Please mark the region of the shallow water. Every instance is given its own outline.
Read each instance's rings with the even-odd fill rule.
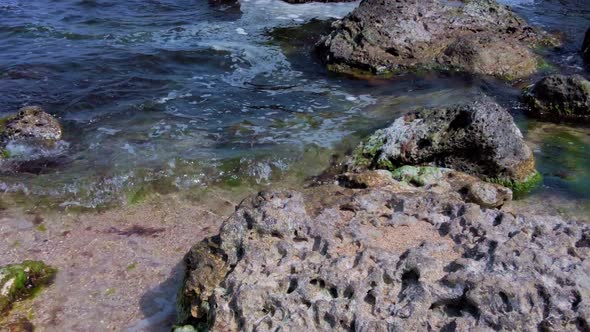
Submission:
[[[341,17],[354,8],[357,3],[289,5],[278,0],[243,0],[237,3],[217,1],[160,0],[99,1],[85,0],[34,1],[0,0],[0,110],[6,115],[27,104],[40,104],[64,123],[67,156],[48,168],[32,168],[32,174],[4,174],[0,176],[0,189],[12,194],[4,198],[22,203],[58,207],[97,207],[140,200],[151,192],[166,192],[219,185],[227,187],[258,187],[287,181],[300,182],[307,177],[318,174],[331,162],[333,154],[342,155],[362,137],[415,107],[444,105],[471,98],[482,90],[513,109],[525,134],[530,124],[521,114],[517,100],[518,90],[496,80],[439,74],[407,75],[388,81],[360,81],[327,73],[310,53],[314,38],[304,37],[324,30],[326,25],[319,23],[304,24],[315,18],[323,20]],[[567,35],[565,47],[557,51],[545,51],[548,60],[554,64],[553,70],[585,73],[577,51],[590,16],[590,4],[585,1],[503,1],[512,5],[529,20],[550,30],[561,30]],[[590,152],[582,145],[572,151],[541,144],[536,149],[541,171],[549,175],[537,195],[555,194],[585,200],[590,196],[589,171],[583,162],[572,163],[567,187],[550,175],[562,159],[542,157],[551,151],[566,159],[589,160]],[[304,25],[304,31],[291,30],[272,32],[276,28]]]

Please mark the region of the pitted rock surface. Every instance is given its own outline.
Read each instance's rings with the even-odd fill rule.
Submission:
[[[349,15],[342,20],[335,23],[331,34],[322,39],[317,45],[321,57],[331,70],[348,73],[365,72],[376,74],[384,74],[420,68],[435,68],[456,69],[473,73],[492,75],[510,79],[528,76],[536,71],[537,60],[530,47],[549,39],[529,25],[521,18],[506,7],[493,0],[365,0]]]
[[[397,119],[391,126],[376,132],[360,145],[351,164],[351,168],[383,168],[394,169],[403,165],[432,165],[450,168],[503,183],[516,183],[527,181],[536,174],[533,155],[508,112],[489,98],[482,98],[470,104],[438,109],[422,109]]]
[[[245,200],[230,219],[223,224],[219,235],[197,244],[187,256],[188,271],[180,302],[182,323],[218,331],[487,331],[493,330],[522,331],[544,330],[575,331],[587,330],[590,317],[590,266],[587,259],[590,249],[590,227],[554,217],[513,215],[497,209],[487,209],[465,201],[451,185],[415,187],[381,176],[374,188],[355,189],[327,185],[305,192],[264,192]]]

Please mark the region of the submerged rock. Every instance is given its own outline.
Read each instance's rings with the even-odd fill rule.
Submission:
[[[399,118],[390,126],[373,134],[358,147],[351,163],[352,170],[375,168],[392,170],[405,165],[429,165],[450,168],[478,176],[491,182],[496,182],[512,189],[518,193],[528,190],[539,182],[540,176],[535,169],[533,154],[524,141],[522,135],[508,112],[489,98],[482,98],[470,104],[438,109],[423,109]]]
[[[524,97],[530,108],[530,114],[536,117],[553,120],[579,120],[590,121],[590,81],[579,75],[566,76],[564,75],[552,75],[542,79],[533,86],[530,90],[525,92]]]
[[[181,323],[216,331],[395,331],[508,330],[529,331],[556,328],[565,331],[587,330],[590,317],[590,284],[590,268],[585,259],[590,253],[590,226],[567,221],[557,217],[515,215],[465,202],[459,193],[443,186],[415,187],[387,180],[372,188],[354,189],[332,186],[321,186],[305,193],[291,192],[263,192],[244,201],[232,216],[222,225],[219,235],[195,245],[186,257],[188,270],[180,301]]]
[[[33,294],[37,289],[50,283],[55,275],[56,270],[40,261],[25,261],[20,264],[13,264],[0,267],[0,314],[10,309],[11,305],[16,301],[25,299]]]
[[[590,62],[590,28],[589,28],[586,33],[585,38],[583,44],[582,51],[582,55],[584,59],[586,62]]]
[[[472,73],[492,75],[508,79],[514,79],[527,76],[537,71],[537,59],[530,47],[551,40],[530,26],[526,22],[507,7],[499,4],[493,0],[453,1],[439,0],[365,0],[348,16],[334,24],[333,32],[318,42],[318,50],[322,59],[332,71],[356,74],[366,73],[385,75],[398,72],[423,68],[428,69],[455,69]]]

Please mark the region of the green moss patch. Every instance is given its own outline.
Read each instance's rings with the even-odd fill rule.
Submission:
[[[47,265],[40,261],[25,261],[20,264],[13,264],[0,267],[0,313],[8,311],[14,302],[28,298],[35,294],[38,290],[52,282],[57,270]]]
[[[515,198],[519,198],[529,193],[539,185],[543,182],[543,177],[537,170],[521,181],[517,181],[512,179],[506,178],[489,178],[485,180],[488,182],[495,183],[511,189]]]

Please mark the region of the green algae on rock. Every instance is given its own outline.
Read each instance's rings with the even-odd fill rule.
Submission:
[[[376,132],[360,144],[355,151],[349,166],[352,170],[373,169],[386,169],[394,171],[399,167],[407,165],[428,166],[435,166],[454,169],[485,179],[494,179],[494,182],[503,184],[519,193],[528,190],[539,182],[532,153],[524,141],[522,135],[508,112],[486,96],[470,104],[437,109],[422,109],[399,118],[390,126]],[[397,177],[408,177],[420,182],[420,177],[430,173],[430,169],[411,169],[415,174],[406,174],[408,169],[397,170]]]
[[[542,79],[529,89],[524,92],[524,99],[530,107],[529,112],[532,116],[544,119],[560,121],[562,120],[571,121],[590,121],[590,82],[580,75],[564,76],[566,75],[551,75]]]
[[[40,261],[25,261],[20,264],[13,264],[0,267],[0,313],[7,311],[15,301],[22,300],[34,294],[39,288],[51,283],[57,271],[56,269]]]

